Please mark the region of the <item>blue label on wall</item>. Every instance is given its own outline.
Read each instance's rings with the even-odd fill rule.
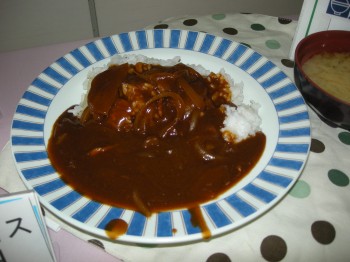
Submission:
[[[329,3],[327,10],[327,13],[333,15],[345,18],[350,19],[350,5],[349,0],[330,0]]]

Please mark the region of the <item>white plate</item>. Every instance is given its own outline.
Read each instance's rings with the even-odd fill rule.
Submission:
[[[148,30],[125,33],[103,38],[74,50],[56,61],[41,73],[32,83],[19,102],[13,121],[11,137],[12,149],[17,169],[27,187],[36,190],[43,205],[60,218],[78,228],[102,237],[107,237],[104,228],[111,219],[121,218],[129,224],[127,233],[119,237],[119,241],[139,243],[177,243],[201,239],[202,235],[199,228],[191,226],[189,211],[181,210],[156,214],[148,219],[136,212],[106,205],[92,201],[82,196],[64,183],[51,165],[47,155],[46,148],[53,124],[59,115],[70,106],[80,103],[84,82],[89,71],[94,67],[107,65],[111,56],[117,53],[137,53],[152,57],[164,59],[180,56],[182,61],[187,64],[200,64],[209,70],[216,72],[223,68],[235,81],[244,83],[245,103],[254,100],[261,105],[259,113],[262,118],[262,130],[267,136],[266,150],[260,160],[251,172],[235,186],[215,201],[201,205],[201,209],[207,224],[213,236],[235,229],[256,218],[271,208],[284,196],[297,180],[308,157],[310,145],[310,124],[307,108],[301,95],[289,78],[269,60],[244,45],[219,37],[203,33],[179,30]]]

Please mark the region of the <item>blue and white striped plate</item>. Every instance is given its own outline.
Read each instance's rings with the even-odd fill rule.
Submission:
[[[112,219],[121,218],[129,224],[127,232],[117,240],[140,243],[173,243],[190,241],[203,238],[199,228],[191,226],[189,211],[179,210],[156,214],[148,219],[136,212],[91,201],[78,193],[64,183],[51,165],[46,152],[47,143],[51,133],[53,123],[62,112],[72,105],[80,103],[84,82],[89,71],[94,67],[106,66],[114,54],[139,54],[162,59],[168,59],[179,55],[185,64],[199,64],[214,72],[219,72],[222,68],[237,82],[243,82],[245,101],[253,100],[261,104],[259,113],[262,118],[262,129],[267,137],[266,148],[262,157],[253,170],[239,183],[215,201],[201,205],[201,210],[212,235],[218,235],[241,226],[269,210],[284,196],[297,180],[308,157],[310,145],[310,124],[307,108],[301,95],[289,78],[269,60],[244,45],[213,35],[197,32],[178,30],[148,30],[125,33],[103,38],[76,49],[60,58],[42,72],[32,83],[24,94],[18,105],[13,121],[11,137],[13,155],[18,171],[27,187],[36,191],[43,205],[60,218],[74,226],[93,234],[106,238],[105,226]]]

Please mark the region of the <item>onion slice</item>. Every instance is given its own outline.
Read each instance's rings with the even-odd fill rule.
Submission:
[[[147,119],[145,115],[148,111],[147,109],[149,108],[151,104],[156,102],[160,100],[160,99],[171,98],[176,107],[176,116],[173,121],[172,121],[164,128],[160,131],[160,135],[161,137],[165,137],[171,129],[175,126],[177,122],[183,118],[185,105],[183,100],[179,94],[172,92],[164,92],[155,96],[148,100],[138,113],[136,116],[134,123],[134,129],[137,131],[146,132],[146,119]]]
[[[137,208],[144,216],[149,217],[153,214],[147,205],[142,199],[139,194],[137,190],[135,189],[132,193],[132,199],[133,199],[135,204],[137,207]]]
[[[184,90],[186,94],[191,100],[196,107],[201,110],[204,110],[205,106],[205,103],[202,97],[198,94],[196,92],[187,81],[183,78],[179,78],[178,81],[180,87]]]

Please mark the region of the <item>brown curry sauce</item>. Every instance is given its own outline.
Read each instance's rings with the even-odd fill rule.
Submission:
[[[195,222],[203,231],[207,231],[200,215],[196,215],[198,206],[216,198],[229,189],[245,176],[256,164],[264,151],[266,138],[262,131],[238,143],[224,141],[221,130],[225,116],[222,105],[230,103],[230,96],[227,96],[227,82],[218,79],[216,75],[205,78],[183,64],[171,67],[126,64],[118,66],[113,66],[93,79],[88,97],[88,106],[81,117],[75,116],[67,110],[58,118],[54,126],[48,147],[49,158],[63,180],[78,192],[91,199],[109,205],[134,210],[148,216],[153,213],[178,209],[189,209]],[[204,236],[209,237],[211,232],[205,232]]]

